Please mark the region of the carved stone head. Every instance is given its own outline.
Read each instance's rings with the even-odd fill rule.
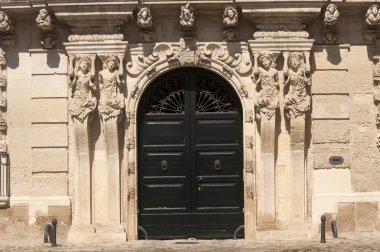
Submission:
[[[304,62],[304,57],[302,53],[298,52],[292,52],[291,54],[290,52],[288,63],[289,67],[293,69],[297,69],[302,66],[302,62]]]
[[[339,18],[340,14],[338,10],[336,5],[334,4],[329,4],[326,9],[325,12],[324,16],[324,20],[323,20],[325,25],[335,25]]]
[[[272,67],[273,67],[273,60],[272,55],[271,55],[268,53],[260,53],[260,55],[258,59],[259,61],[260,66],[264,68],[264,69],[268,69]]]
[[[225,8],[223,16],[223,22],[226,28],[227,27],[236,27],[238,24],[239,19],[237,10],[231,6],[229,6]]]
[[[186,30],[187,30],[191,29],[194,25],[194,9],[191,7],[189,1],[185,6],[181,6],[181,10],[180,21],[181,26]]]
[[[5,120],[4,119],[0,119],[0,132],[4,133],[5,132],[7,131],[7,124]]]
[[[1,11],[0,12],[0,32],[6,32],[11,30],[10,21],[8,16],[5,12]]]
[[[112,72],[113,70],[118,69],[119,63],[119,61],[117,57],[113,55],[111,56],[110,56],[106,59],[105,66],[108,70]]]
[[[84,73],[86,73],[90,71],[91,63],[90,58],[88,57],[82,57],[82,59],[81,57],[77,63],[77,68],[83,72]]]
[[[369,25],[375,25],[379,24],[380,18],[379,7],[376,5],[372,5],[372,6],[368,8],[366,15],[366,23]]]
[[[150,8],[144,7],[140,9],[137,15],[137,25],[142,28],[150,28],[152,25],[152,18],[151,13],[149,9]]]
[[[0,153],[5,154],[3,153],[7,153],[7,141],[3,140],[1,140],[0,143]]]
[[[41,9],[36,19],[36,25],[43,31],[48,32],[46,31],[50,31],[53,29],[53,25],[51,21],[51,18],[47,10],[45,9]]]

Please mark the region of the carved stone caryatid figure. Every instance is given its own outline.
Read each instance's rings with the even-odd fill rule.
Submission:
[[[51,16],[46,9],[41,9],[36,19],[36,23],[37,27],[41,30],[41,45],[45,48],[50,49],[54,47],[56,43],[56,35],[53,30],[54,28],[54,24]]]
[[[324,15],[323,24],[322,39],[327,43],[334,43],[336,40],[336,24],[340,15],[336,5],[334,4],[329,4],[326,9]]]
[[[305,113],[310,110],[310,97],[307,93],[307,86],[311,85],[311,79],[307,75],[310,71],[309,56],[309,52],[293,52],[291,53],[287,52],[283,52],[284,60],[284,67],[283,72],[287,77],[285,85],[289,85],[289,91],[287,95],[285,95],[285,109],[289,117],[293,119],[300,117],[304,117]]]
[[[229,6],[225,8],[223,15],[223,23],[225,27],[225,29],[223,32],[223,37],[224,41],[236,41],[237,37],[237,30],[236,28],[238,24],[239,20],[239,16],[238,12],[234,7],[230,6]]]
[[[193,7],[190,7],[190,3],[188,1],[187,4],[185,6],[181,6],[180,24],[181,24],[183,30],[193,30],[195,18],[194,14],[194,10]]]
[[[368,44],[374,44],[376,40],[376,26],[379,25],[380,21],[380,16],[379,9],[378,5],[373,5],[368,8],[368,9],[365,15],[365,27],[363,33],[363,38],[366,42]]]
[[[153,38],[152,25],[153,19],[149,8],[148,7],[144,7],[140,9],[137,14],[137,24],[140,28],[140,37],[143,43],[144,42],[153,42]]]
[[[270,53],[265,53],[254,52],[254,72],[255,76],[254,81],[260,89],[257,100],[257,105],[261,115],[262,114],[265,115],[268,121],[272,118],[276,111],[279,106],[279,100],[278,96],[279,92],[278,90],[279,86],[278,81],[278,71],[274,67],[273,59]]]
[[[96,87],[92,80],[95,75],[95,69],[94,64],[96,55],[78,57],[71,54],[69,56],[69,78],[70,76],[69,86],[71,90],[71,94],[69,100],[69,114],[74,118],[82,122],[87,118],[89,114],[95,110],[97,104],[96,99],[93,95],[93,91],[96,90]],[[75,60],[75,68],[73,65]]]
[[[123,68],[118,66],[121,66],[120,62],[122,62],[122,57],[118,59],[117,57],[112,55],[106,58],[103,70],[99,72],[99,76],[100,98],[98,107],[100,116],[101,116],[102,120],[107,120],[111,118],[117,118],[121,113],[124,106],[124,98],[119,89],[122,84]]]

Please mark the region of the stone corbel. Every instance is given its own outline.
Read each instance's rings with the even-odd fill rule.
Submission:
[[[57,36],[54,28],[55,28],[54,16],[52,12],[50,12],[46,9],[41,9],[36,19],[36,24],[39,29],[40,29],[41,33],[41,44],[44,49],[51,49],[55,47],[56,43]]]
[[[3,11],[0,11],[0,46],[5,49],[7,49],[15,46],[16,41],[16,37],[14,29],[15,29],[13,21],[13,19],[10,15]]]
[[[139,34],[142,42],[146,43],[153,42],[154,40],[154,34],[152,30],[153,17],[152,16],[150,9],[147,7],[141,7],[143,8],[139,9],[137,14],[136,21],[137,25],[141,28]]]
[[[329,4],[325,10],[324,14],[322,34],[322,39],[323,39],[325,43],[330,44],[335,43],[336,39],[336,24],[339,18],[340,14],[338,10],[336,5],[331,3],[332,4]]]
[[[237,26],[239,22],[239,14],[237,10],[233,7],[229,6],[225,8],[223,16],[223,23],[225,28],[224,29],[222,36],[224,41],[229,42],[233,42],[237,40],[237,32],[238,34]]]
[[[366,43],[371,45],[376,43],[376,34],[377,26],[378,26],[380,22],[380,18],[379,7],[378,5],[371,5],[367,10],[365,17],[362,35],[363,33],[363,39]]]

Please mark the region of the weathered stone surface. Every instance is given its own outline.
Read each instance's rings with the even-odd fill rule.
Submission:
[[[68,172],[68,154],[66,148],[33,148],[31,153],[32,161],[32,172]]]
[[[376,217],[377,217],[378,203],[379,202],[356,202],[355,205],[355,231],[373,231]]]
[[[349,169],[338,169],[332,168],[334,169],[322,169],[314,170],[313,173],[314,184],[313,185],[313,192],[317,194],[320,193],[351,193],[351,173]]]
[[[373,91],[373,83],[372,74],[373,76],[372,67],[372,60],[371,58],[373,54],[373,48],[369,47],[357,46],[351,46],[349,54],[349,73],[350,77],[349,86],[350,93],[364,93],[371,94]]]
[[[63,122],[63,123],[67,122],[67,99],[32,99],[32,123],[44,123]]]
[[[333,168],[349,168],[351,163],[350,149],[348,144],[319,144],[313,146],[313,165],[314,169]],[[341,156],[343,159],[343,163],[341,164],[334,165],[330,164],[329,160],[331,156]]]
[[[315,71],[313,74],[313,82],[311,88],[312,94],[343,94],[348,93],[348,87],[349,89],[348,83],[349,75],[346,70],[334,70],[332,71]]]
[[[346,48],[342,48],[331,46],[325,47],[325,49],[322,45],[321,47],[315,47],[314,51],[315,65],[316,69],[321,70],[344,70],[348,69],[348,49]]]
[[[33,173],[32,178],[32,195],[35,196],[52,196],[67,195],[68,190],[67,185],[67,173],[63,172],[58,172],[60,173]]]
[[[355,218],[354,211],[354,203],[352,202],[345,202],[343,203],[338,203],[338,207],[337,224],[338,230],[340,230],[340,232],[351,232],[355,231],[355,227],[354,216]]]
[[[350,140],[350,120],[313,120],[313,130],[312,128],[313,135],[313,143],[348,143]]]
[[[42,98],[63,97],[67,97],[68,95],[67,80],[67,76],[65,75],[33,75],[31,81],[31,97],[34,98]]]
[[[36,124],[32,126],[32,133],[33,137],[32,142],[32,147],[66,147],[68,143],[68,130],[66,125],[54,125],[40,124]]]
[[[312,115],[314,119],[345,119],[349,118],[349,96],[345,95],[313,95],[313,110]]]
[[[377,113],[373,100],[373,95],[372,93],[370,94],[354,94],[350,95],[350,102],[349,106],[350,110],[350,121],[353,123],[369,123],[374,124],[375,120],[375,114]]]

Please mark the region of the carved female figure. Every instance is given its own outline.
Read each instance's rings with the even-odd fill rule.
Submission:
[[[95,75],[95,69],[94,64],[96,55],[86,56],[79,58],[76,62],[75,70],[73,69],[74,55],[69,55],[69,61],[70,65],[69,74],[70,80],[69,86],[71,89],[71,94],[69,102],[69,113],[72,117],[77,119],[82,122],[84,121],[89,114],[95,110],[97,102],[95,98],[92,93],[97,88],[92,81]]]
[[[327,25],[335,25],[340,15],[340,14],[335,4],[329,4],[326,9],[324,16],[324,24]]]
[[[36,23],[39,28],[44,32],[48,32],[52,30],[53,27],[52,26],[51,18],[48,13],[46,9],[41,9],[36,19]]]
[[[369,25],[377,25],[379,23],[380,19],[379,7],[377,5],[373,5],[367,10],[366,17],[366,23]]]
[[[0,32],[5,32],[10,30],[9,18],[7,14],[1,11],[0,12]]]
[[[289,85],[289,91],[287,95],[285,95],[285,110],[287,110],[288,114],[291,118],[295,118],[303,116],[306,112],[310,110],[310,97],[307,93],[306,87],[311,84],[311,79],[305,75],[310,72],[310,67],[308,59],[309,57],[309,52],[304,52],[304,54],[297,52],[290,53],[288,52],[283,52],[284,60],[285,63],[283,71],[287,79],[284,85]],[[306,66],[304,66],[304,61],[306,58]]]
[[[103,120],[108,120],[108,119],[117,117],[121,112],[124,107],[124,99],[119,89],[122,83],[121,76],[123,76],[123,71],[122,67],[119,68],[119,61],[122,62],[122,56],[119,60],[116,56],[109,56],[106,60],[103,70],[99,72],[99,77],[100,97],[98,109],[101,116]]]
[[[255,81],[256,85],[260,85],[261,89],[259,92],[257,100],[257,104],[261,113],[265,114],[268,120],[270,120],[276,111],[279,106],[279,102],[278,95],[279,94],[278,87],[279,87],[278,80],[278,71],[274,68],[273,59],[269,53],[264,53],[254,52],[254,67]]]
[[[183,28],[188,29],[192,28],[194,24],[194,14],[193,9],[194,8],[190,7],[190,3],[188,2],[185,6],[181,6],[180,24],[181,24]]]
[[[137,15],[137,25],[142,28],[148,28],[152,26],[152,18],[151,13],[149,9],[150,8],[144,7],[140,9]]]
[[[238,25],[238,13],[236,9],[231,6],[229,6],[225,8],[223,16],[223,23],[225,26],[226,27],[234,27]]]

